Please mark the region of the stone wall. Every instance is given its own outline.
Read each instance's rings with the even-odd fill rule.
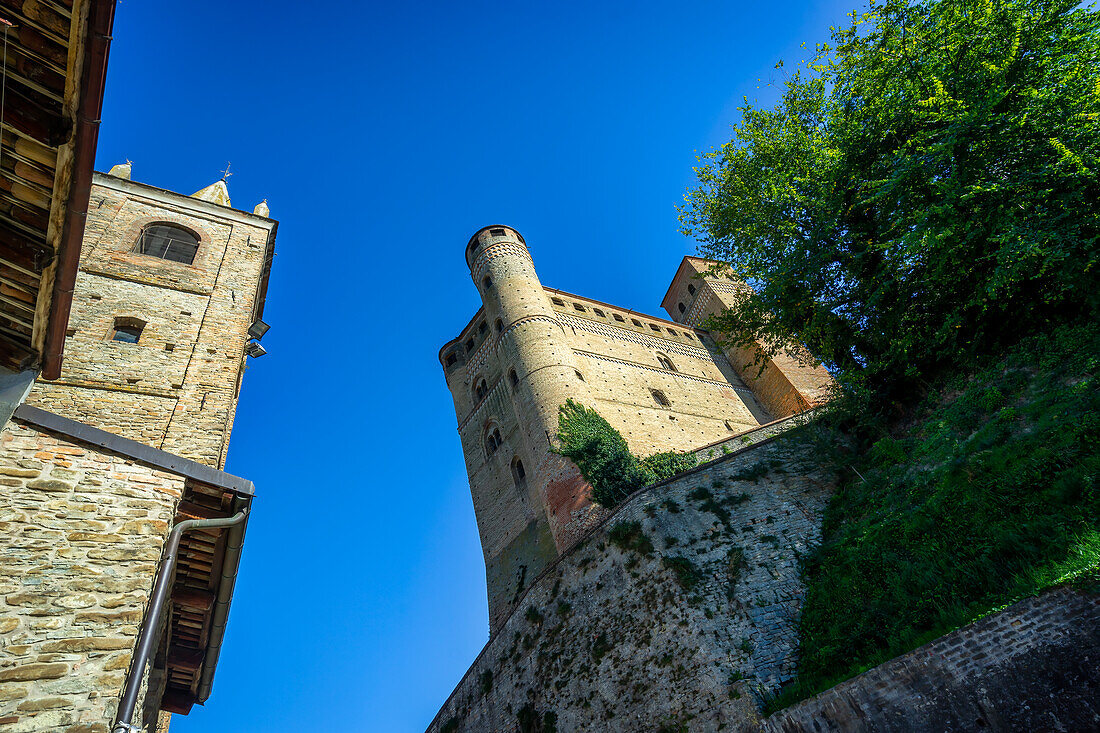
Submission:
[[[798,574],[798,556],[819,538],[820,519],[830,492],[824,478],[805,471],[790,437],[780,437],[746,448],[679,477],[639,492],[618,508],[611,517],[543,573],[496,632],[432,723],[430,731],[515,731],[521,719],[556,715],[557,730],[655,730],[664,723],[689,725],[691,730],[712,730],[756,714],[748,683],[775,690],[793,675],[796,663],[796,628],[804,590]]]
[[[220,469],[224,460],[237,400],[248,328],[255,314],[258,289],[266,262],[267,244],[274,221],[124,180],[97,174],[92,194],[59,381],[38,381],[27,403]],[[200,240],[198,252],[191,265],[133,252],[144,226],[166,222],[194,233]],[[117,317],[144,323],[138,344],[111,341]]]
[[[758,730],[791,733],[799,731],[904,731],[910,733],[938,733],[942,731],[1100,731],[1100,596],[1062,587],[1018,603],[883,664],[795,706],[778,712],[763,721]]]
[[[103,733],[109,730],[175,507],[184,489],[184,478],[11,422],[0,435],[0,612],[0,727],[7,733],[54,731],[69,733]]]

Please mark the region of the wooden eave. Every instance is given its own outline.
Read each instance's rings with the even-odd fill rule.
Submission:
[[[3,101],[0,125],[0,367],[16,371],[42,367],[52,348],[58,369],[78,261],[94,158],[97,126],[102,103],[107,49],[114,11],[114,0],[0,0],[0,18],[12,25],[0,25],[0,36],[7,32],[6,54],[0,53],[3,69]]]

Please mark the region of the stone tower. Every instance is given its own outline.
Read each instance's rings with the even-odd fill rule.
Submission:
[[[510,227],[492,226],[477,231],[466,246],[466,262],[484,304],[468,334],[445,347],[440,354],[461,422],[459,428],[474,497],[486,563],[492,616],[509,607],[509,600],[569,543],[588,514],[587,487],[573,464],[550,451],[558,426],[558,406],[570,397],[591,405],[590,396],[562,326],[536,273],[523,237]]]
[[[224,181],[218,181],[189,197],[129,180],[129,165],[112,168],[113,175],[95,174],[60,379],[37,382],[27,403],[217,468],[223,467],[244,369],[249,330],[262,312],[277,223],[269,218],[232,209]]]

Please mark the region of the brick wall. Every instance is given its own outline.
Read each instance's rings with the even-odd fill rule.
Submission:
[[[515,612],[504,621],[439,713],[429,730],[488,731],[517,730],[522,709],[557,715],[557,730],[654,730],[664,722],[689,724],[691,730],[710,730],[752,717],[756,706],[745,686],[751,682],[773,690],[795,673],[797,619],[804,591],[797,568],[797,556],[819,537],[819,521],[830,491],[823,478],[804,472],[787,438],[778,438],[729,455],[715,463],[635,495],[606,522],[550,567],[521,599]],[[637,521],[655,548],[649,557],[611,544],[608,531],[617,524]],[[700,576],[694,587],[683,589],[661,558],[687,557]]]
[[[764,720],[758,730],[791,733],[798,731],[906,731],[914,733],[973,730],[1027,731],[1100,731],[1100,596],[1062,587],[1022,601],[879,666],[791,708],[785,709]]]
[[[183,486],[183,478],[11,422],[0,435],[0,619],[0,725],[6,733],[26,731],[55,731],[67,733],[106,733],[113,718],[162,550]]]

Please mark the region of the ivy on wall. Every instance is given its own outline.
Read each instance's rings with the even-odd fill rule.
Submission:
[[[592,499],[605,508],[612,508],[636,490],[694,467],[698,461],[694,454],[671,451],[659,453],[640,459],[632,454],[624,438],[596,411],[570,399],[559,408],[559,447],[556,452],[574,461],[584,478],[593,488]]]

